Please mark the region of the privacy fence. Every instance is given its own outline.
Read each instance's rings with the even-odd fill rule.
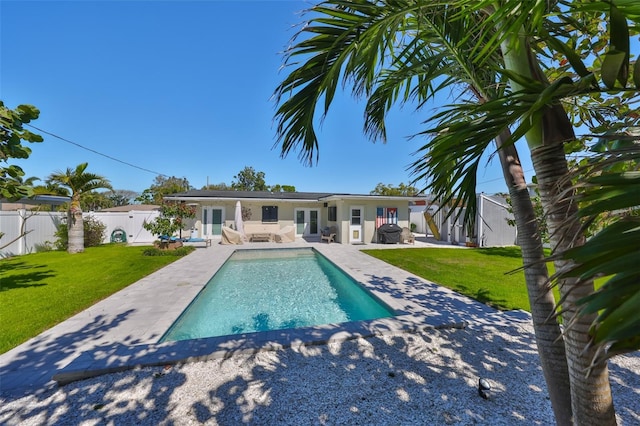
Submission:
[[[21,209],[16,211],[0,211],[0,231],[4,234],[0,240],[0,247],[12,242],[8,246],[0,249],[0,257],[32,253],[51,245],[56,240],[55,233],[59,225],[66,222],[66,213],[56,212],[41,212]],[[153,220],[160,215],[158,211],[132,211],[128,212],[94,212],[84,213],[85,218],[90,216],[104,224],[106,228],[104,243],[116,241],[137,244],[150,244],[155,240],[154,236],[143,228],[143,222]],[[25,236],[19,237],[23,232],[27,232]]]

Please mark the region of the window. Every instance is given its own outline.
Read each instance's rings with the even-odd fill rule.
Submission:
[[[351,225],[360,225],[361,223],[361,217],[362,213],[360,208],[352,208],[351,211]]]
[[[276,206],[263,206],[262,209],[262,222],[278,222],[278,207]]]
[[[328,208],[328,221],[336,221],[337,219],[337,207],[335,206],[331,206],[329,207]]]

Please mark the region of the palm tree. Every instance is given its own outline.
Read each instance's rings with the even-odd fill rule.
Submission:
[[[511,2],[495,10],[491,2],[467,0],[440,3],[408,1],[380,2],[356,2],[330,1],[313,8],[314,17],[298,34],[311,36],[297,43],[287,53],[288,63],[303,55],[307,60],[299,63],[277,89],[278,102],[290,95],[277,109],[278,133],[283,155],[300,148],[300,158],[309,163],[317,159],[318,144],[314,128],[314,115],[318,104],[323,104],[323,114],[327,113],[339,83],[351,83],[356,96],[367,95],[365,131],[375,137],[384,136],[384,115],[391,104],[412,99],[421,104],[436,92],[453,84],[466,83],[480,94],[480,103],[454,105],[431,118],[437,125],[423,133],[433,138],[419,150],[424,154],[412,165],[419,178],[430,177],[433,192],[455,202],[466,202],[468,218],[473,214],[476,172],[480,158],[491,140],[497,140],[502,151],[520,137],[527,136],[551,229],[557,230],[575,206],[569,201],[557,202],[557,195],[568,190],[554,186],[568,172],[563,149],[565,142],[575,140],[572,126],[558,98],[585,89],[584,82],[568,89],[560,86],[567,78],[549,84],[540,70],[532,36],[538,36],[551,44],[562,47],[562,41],[549,35],[559,27],[558,20],[547,19],[547,2],[530,3]],[[583,326],[593,318],[572,318],[574,302],[594,288],[591,283],[563,282],[560,286],[565,308],[565,319],[571,318],[573,325],[565,339],[571,379],[571,399],[576,422],[583,424],[610,424],[615,422],[606,366],[594,369],[588,379],[584,377],[585,362],[593,353],[582,353],[588,337],[588,329]],[[487,71],[494,75],[471,83],[465,79]],[[447,49],[451,34],[446,32],[446,23],[457,33],[458,39]],[[564,240],[557,238],[553,241],[556,248],[563,249],[569,247]],[[566,410],[561,417],[556,409],[557,423],[567,423]],[[510,137],[506,129],[517,124],[516,131]],[[507,166],[510,155],[505,151],[502,165]],[[497,88],[487,97],[486,90]]]
[[[493,84],[497,74],[488,67],[480,68],[471,63],[470,53],[474,46],[470,42],[475,26],[473,20],[459,21],[449,19],[455,10],[433,5],[431,9],[438,12],[420,16],[420,37],[415,37],[399,58],[392,62],[391,70],[381,72],[376,82],[376,89],[369,95],[366,118],[366,128],[369,133],[386,140],[384,118],[397,93],[405,93],[404,102],[413,97],[422,102],[437,90],[431,87],[432,82],[442,77],[448,79],[438,89],[443,89],[447,84],[465,85],[480,104],[499,95],[501,87]],[[557,322],[552,319],[555,308],[555,300],[547,284],[548,276],[546,265],[541,261],[544,256],[532,206],[517,151],[512,144],[506,144],[510,134],[506,130],[495,138],[504,174],[513,202],[518,233],[521,237],[524,263],[534,265],[524,271],[526,280],[539,352],[556,418],[564,424],[571,418],[571,411],[568,370],[561,333]],[[295,139],[313,141],[314,136],[309,138],[308,114],[315,110],[315,105],[302,103],[309,92],[305,89],[296,100],[296,94],[278,110],[282,123],[291,126],[283,133],[284,127],[279,127],[280,135],[284,137],[283,153],[295,145]],[[325,71],[325,64],[317,59],[315,71],[303,74],[294,72],[279,86],[279,97],[303,82],[309,88],[314,80]],[[373,18],[376,22],[369,27],[375,32],[376,28],[396,24],[399,32],[417,31],[405,22],[398,22],[394,13],[388,10]],[[443,205],[454,203],[454,195],[450,190],[451,180],[438,181],[439,186],[435,192],[444,199]],[[305,53],[315,50],[322,53],[332,33],[327,30],[328,37],[318,36],[317,44],[305,43]],[[324,88],[320,81],[314,92],[326,91],[328,98],[332,97],[335,87],[328,82]],[[467,205],[473,207],[466,210],[471,217],[475,201],[475,191],[464,198]],[[363,39],[369,34],[359,22],[353,26]],[[440,158],[440,165],[456,163],[444,152]],[[295,117],[290,107],[304,106],[307,110]],[[422,159],[414,164],[414,170],[420,173],[426,163]],[[323,23],[340,27],[341,23],[325,19]],[[315,145],[305,145],[306,154],[312,153]],[[411,81],[419,80],[420,85],[410,90]],[[308,31],[321,33],[317,27],[307,26]],[[312,63],[308,62],[304,65],[306,71],[311,71]],[[332,68],[341,68],[344,62],[336,62]],[[350,53],[355,57],[362,54],[354,50]],[[353,43],[367,43],[362,40],[352,39]],[[377,49],[373,45],[365,55]],[[334,79],[338,79],[339,73],[335,73]],[[451,167],[440,167],[450,171]],[[346,47],[339,45],[336,50]],[[359,58],[352,63],[359,63]]]
[[[44,185],[40,185],[34,186],[33,191],[34,189],[34,194],[39,195],[47,195],[64,196],[68,197],[70,192],[68,188],[63,186],[60,183],[48,181]]]
[[[67,168],[65,172],[57,171],[48,176],[47,183],[56,186],[56,184],[69,189],[71,196],[67,217],[68,225],[68,252],[72,254],[84,251],[84,227],[83,223],[82,210],[80,206],[80,199],[83,194],[101,188],[112,189],[109,181],[105,178],[96,174],[85,172],[89,163],[81,163],[75,169]]]

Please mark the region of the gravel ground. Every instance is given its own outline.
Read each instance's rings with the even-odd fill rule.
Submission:
[[[488,326],[396,334],[308,347],[302,346],[276,351],[183,365],[148,368],[108,375],[74,383],[45,394],[12,401],[0,401],[0,425],[78,424],[149,425],[235,425],[239,424],[404,425],[429,424],[551,425],[554,421],[532,338],[531,326],[526,325]],[[640,354],[618,357],[611,364],[611,379],[619,424],[640,425]],[[477,390],[478,378],[486,378],[492,386],[489,399],[481,399]]]

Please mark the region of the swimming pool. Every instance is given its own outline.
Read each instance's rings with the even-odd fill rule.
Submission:
[[[395,312],[372,295],[349,276],[314,249],[262,249],[258,250],[238,250],[230,257],[165,334],[160,341],[172,341],[302,327],[345,322],[368,320],[393,316]]]

